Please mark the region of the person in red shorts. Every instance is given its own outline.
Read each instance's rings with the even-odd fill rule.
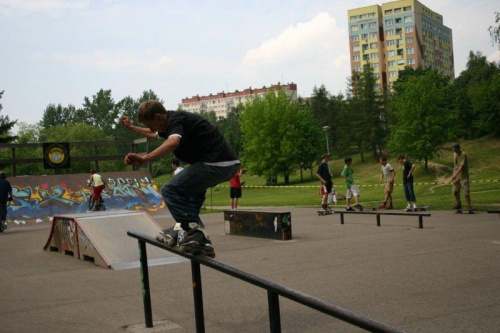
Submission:
[[[240,165],[240,168],[230,180],[230,187],[231,209],[234,209],[233,210],[237,209],[238,203],[238,199],[241,198],[242,194],[242,188],[240,178],[242,176],[243,170]]]
[[[95,169],[93,167],[90,171],[91,175],[89,181],[89,185],[90,187],[93,183],[94,188],[92,197],[94,202],[94,206],[93,210],[97,210],[98,204],[100,199],[102,202],[101,193],[106,185],[104,181],[101,176],[101,175],[97,174]]]

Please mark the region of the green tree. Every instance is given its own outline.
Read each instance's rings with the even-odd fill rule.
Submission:
[[[297,122],[297,128],[300,132],[297,139],[296,143],[298,162],[300,171],[301,181],[304,181],[303,176],[303,170],[311,170],[311,179],[314,179],[313,174],[313,169],[319,159],[324,151],[322,142],[324,141],[323,133],[317,122],[313,113],[309,107],[302,107],[297,112],[296,118]]]
[[[18,138],[14,143],[20,144],[31,143],[40,143],[40,134],[43,129],[42,124],[29,124],[22,122],[18,124]],[[19,175],[40,175],[46,173],[43,167],[43,163],[24,163],[16,165],[16,173]],[[40,148],[16,148],[16,158],[40,158],[43,154],[43,150],[40,146]]]
[[[76,108],[70,104],[66,107],[64,107],[60,104],[57,105],[53,104],[49,104],[46,108],[43,115],[41,122],[40,122],[43,128],[49,128],[53,126],[60,125],[64,125],[69,122],[73,122],[76,112]]]
[[[298,167],[298,150],[296,146],[300,133],[297,122],[297,115],[299,108],[298,103],[292,101],[288,98],[283,90],[279,89],[277,92],[271,91],[262,97],[256,97],[249,103],[245,105],[245,110],[242,115],[241,120],[241,125],[243,136],[243,143],[245,165],[252,173],[272,179],[279,175],[284,176],[285,184],[289,184],[289,174]]]
[[[13,141],[18,137],[16,136],[11,134],[10,132],[17,122],[17,120],[13,121],[10,121],[9,116],[0,115],[0,143],[9,143]],[[0,101],[2,97],[5,91],[1,91],[0,94]],[[1,103],[0,104],[0,112],[2,111],[3,107]]]
[[[386,135],[385,112],[383,105],[383,96],[381,96],[379,87],[377,85],[377,81],[372,68],[369,64],[365,64],[362,72],[353,72],[348,84],[348,96],[349,128],[351,132],[352,140],[357,144],[359,152],[361,156],[361,161],[364,161],[363,151],[367,148],[371,148],[373,159],[378,160],[379,156],[377,149],[381,151],[384,144]]]
[[[495,86],[495,82],[500,74],[500,66],[492,62],[488,62],[486,57],[479,52],[475,53],[471,51],[467,63],[466,68],[454,82],[455,98],[454,102],[457,110],[457,124],[455,127],[455,136],[472,139],[494,132],[490,125],[489,121],[498,113],[498,99],[494,93]]]
[[[424,71],[423,75],[404,76],[404,80],[398,80],[394,85],[395,93],[391,101],[392,117],[390,137],[388,143],[390,151],[403,154],[413,159],[425,160],[425,171],[428,167],[427,161],[435,155],[440,144],[448,139],[448,129],[453,122],[453,113],[450,109],[450,101],[447,97],[451,95],[451,86],[448,78],[441,76],[436,70],[430,69]]]
[[[493,26],[493,25],[488,28],[492,41],[493,44],[498,44],[499,50],[500,48],[500,12],[495,12],[495,22],[496,26]]]
[[[240,121],[241,115],[243,111],[243,106],[239,105],[241,106],[236,107],[232,107],[225,118],[221,118],[217,120],[216,124],[219,129],[224,136],[229,145],[230,145],[239,157],[242,152],[242,136],[241,132]]]
[[[105,134],[112,135],[114,130],[118,124],[119,107],[117,108],[111,95],[111,90],[106,90],[100,89],[97,94],[92,96],[92,101],[89,97],[84,97],[84,101],[82,109],[77,110],[74,120],[74,123],[85,123],[96,127],[102,129]]]

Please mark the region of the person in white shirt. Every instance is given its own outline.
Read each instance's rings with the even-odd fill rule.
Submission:
[[[184,169],[181,165],[180,167],[180,161],[177,159],[173,159],[171,163],[171,167],[173,168],[174,176],[176,175]]]

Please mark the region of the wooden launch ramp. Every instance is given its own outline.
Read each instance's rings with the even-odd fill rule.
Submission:
[[[86,213],[54,216],[49,237],[43,249],[56,252],[82,260],[93,262],[97,265],[117,270],[138,267],[140,266],[137,244],[127,236],[127,230],[135,230],[153,237],[162,229],[147,212],[120,210],[116,211],[90,212]],[[148,253],[148,265],[171,264],[187,260],[169,252],[153,248]]]

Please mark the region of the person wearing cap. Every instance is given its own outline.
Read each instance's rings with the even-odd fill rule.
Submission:
[[[330,211],[328,204],[328,196],[332,191],[333,184],[332,179],[332,175],[328,164],[329,160],[329,155],[325,153],[323,156],[322,161],[318,168],[316,175],[321,182],[322,186],[321,192],[322,194],[322,212],[326,212]]]
[[[13,199],[12,196],[12,188],[10,182],[6,179],[8,174],[4,171],[0,171],[0,223],[3,224],[4,228],[7,226],[6,220],[7,218],[7,203]]]
[[[462,206],[460,196],[460,191],[463,186],[464,194],[467,204],[466,209],[468,210],[472,209],[471,205],[469,187],[469,172],[468,161],[467,156],[465,152],[461,150],[459,143],[454,143],[452,147],[454,163],[454,170],[452,176],[452,192],[456,200],[456,204],[451,208],[456,209],[462,209]]]

